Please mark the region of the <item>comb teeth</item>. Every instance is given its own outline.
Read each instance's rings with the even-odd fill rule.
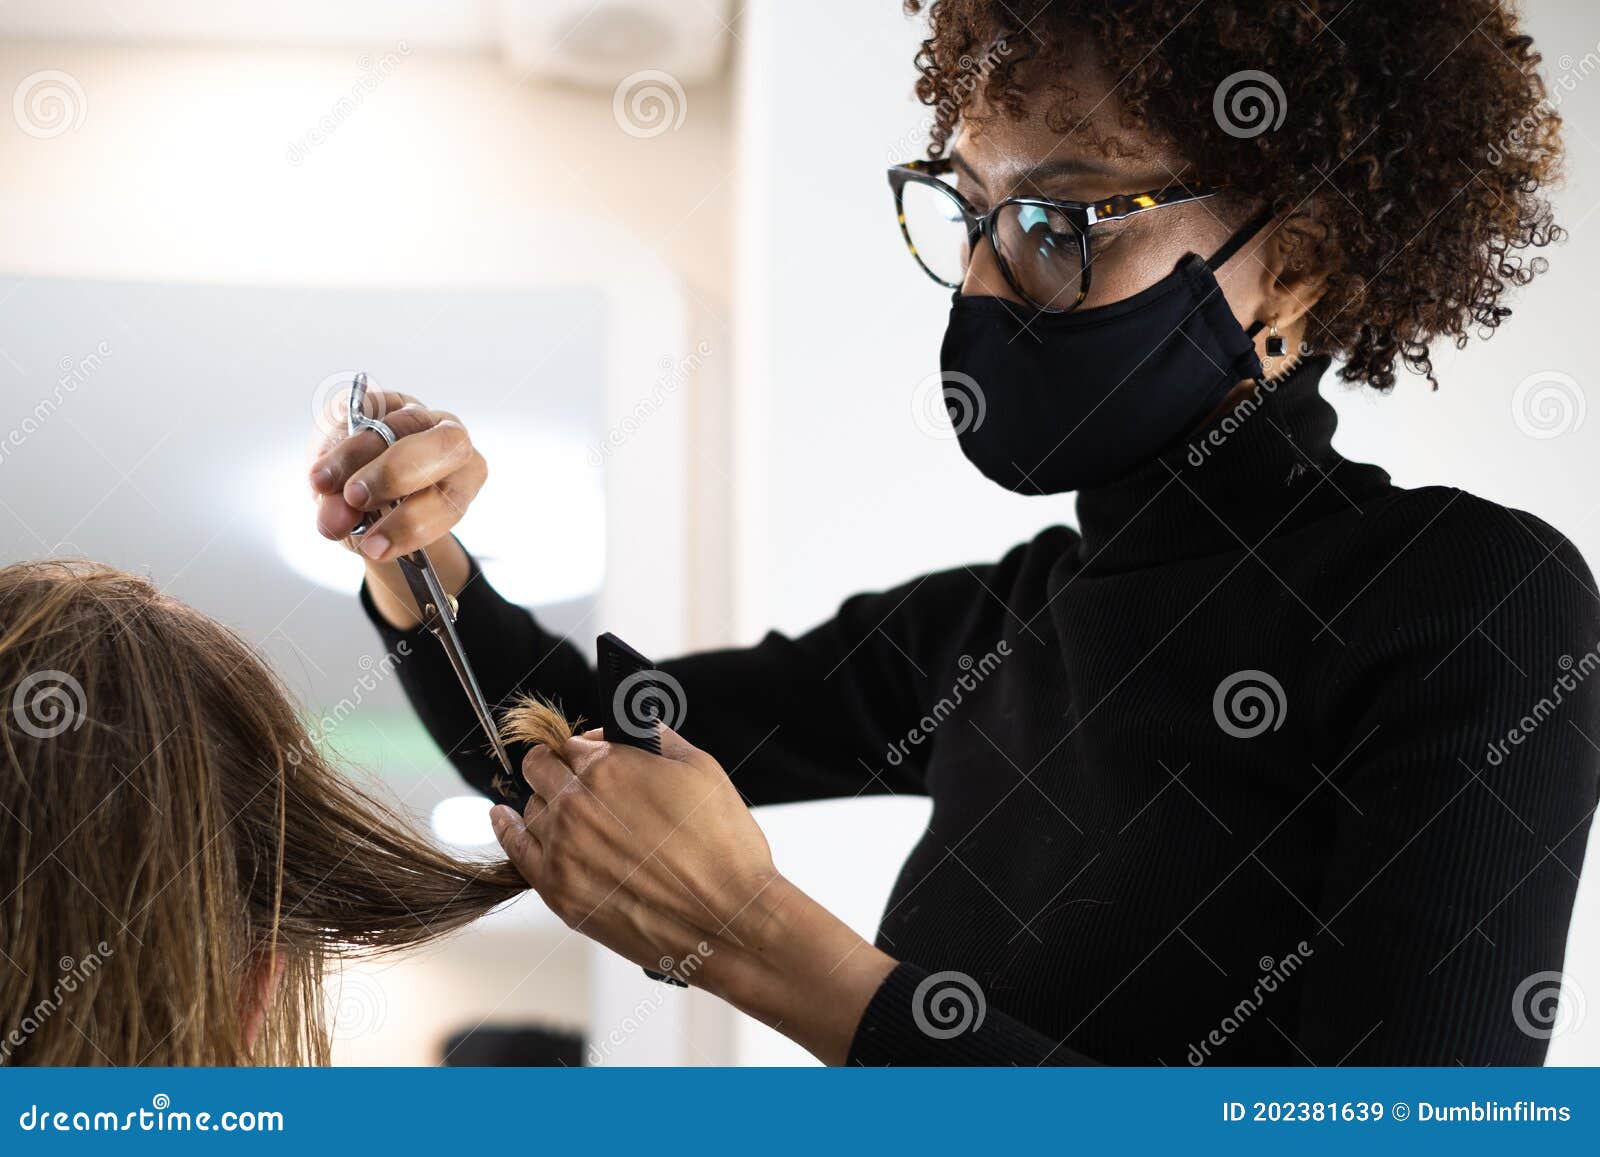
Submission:
[[[597,661],[603,734],[608,741],[657,754],[661,751],[657,716],[651,708],[659,700],[649,692],[652,682],[649,676],[656,669],[650,660],[611,633],[597,637]]]

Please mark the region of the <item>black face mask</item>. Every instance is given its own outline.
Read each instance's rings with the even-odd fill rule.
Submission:
[[[1260,322],[1245,331],[1233,314],[1213,274],[1266,223],[1258,217],[1233,236],[1208,262],[1191,253],[1164,279],[1130,298],[1104,307],[1055,315],[1036,313],[1014,302],[983,296],[955,296],[941,352],[945,399],[964,455],[995,483],[1023,494],[1056,494],[1110,482],[1162,453],[1217,407],[1240,380],[1260,378],[1264,371],[1252,341]]]

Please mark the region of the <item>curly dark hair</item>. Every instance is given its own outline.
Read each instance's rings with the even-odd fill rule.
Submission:
[[[974,95],[1003,116],[1041,115],[1058,132],[1074,131],[1087,109],[1065,80],[1036,83],[1088,45],[1113,79],[1125,130],[1176,143],[1191,165],[1184,179],[1223,185],[1286,216],[1293,267],[1326,273],[1326,289],[1307,323],[1307,346],[1343,360],[1342,378],[1386,389],[1394,384],[1396,358],[1437,386],[1428,343],[1446,335],[1461,347],[1473,330],[1487,337],[1510,313],[1503,294],[1544,271],[1545,259],[1522,253],[1562,238],[1543,190],[1555,179],[1561,159],[1560,120],[1536,68],[1541,59],[1512,9],[1497,0],[1206,0],[905,0],[908,13],[926,12],[930,28],[917,57],[917,97],[935,109],[928,154],[942,156]],[[1018,73],[1026,61],[1034,90],[1026,91]]]

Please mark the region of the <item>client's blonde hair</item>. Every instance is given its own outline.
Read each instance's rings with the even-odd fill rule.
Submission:
[[[468,924],[526,887],[511,865],[454,858],[420,835],[413,822],[339,774],[311,740],[279,682],[244,640],[138,577],[96,564],[47,562],[0,568],[0,953],[0,1064],[138,1064],[323,1063],[328,1055],[322,971],[341,954],[397,949],[427,941]],[[261,976],[275,964],[282,974],[253,1047],[247,1029]]]

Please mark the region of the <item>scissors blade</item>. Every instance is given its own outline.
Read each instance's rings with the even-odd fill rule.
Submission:
[[[424,622],[440,642],[504,771],[515,781],[515,773],[492,713],[476,679],[455,626],[455,603],[445,591],[424,549],[397,560],[416,600]]]
[[[424,548],[397,559],[417,606],[421,620],[439,640],[504,771],[515,783],[515,774],[486,699],[481,691],[454,626],[456,606],[441,582]],[[368,417],[364,411],[369,382],[365,372],[353,375],[348,401],[347,431],[351,436],[368,429],[378,433],[389,447],[397,440],[391,429],[379,418]],[[366,515],[351,535],[362,534],[378,516],[375,511]]]

